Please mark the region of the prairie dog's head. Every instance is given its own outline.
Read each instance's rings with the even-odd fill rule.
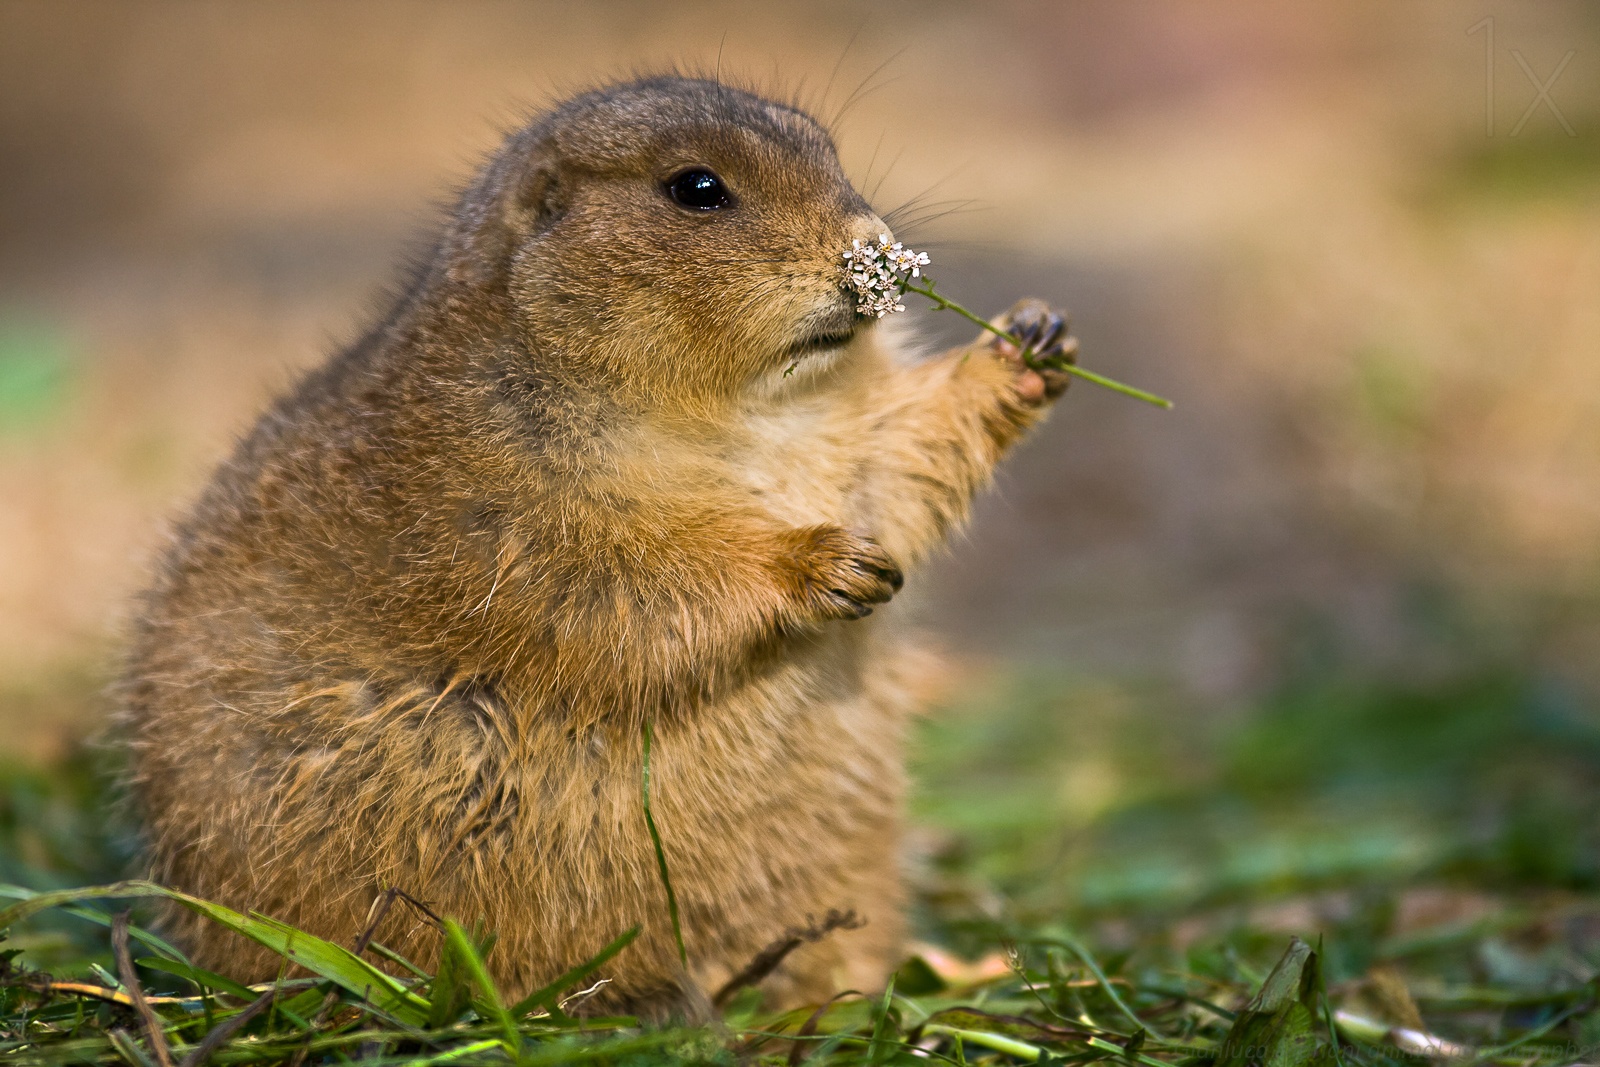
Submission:
[[[872,239],[888,229],[846,179],[827,131],[802,111],[709,80],[661,76],[575,96],[509,140],[464,202],[449,253],[451,275],[504,286],[511,321],[534,353],[641,400],[716,400],[767,383],[797,361],[826,360],[866,325],[844,287],[841,254],[855,238]]]

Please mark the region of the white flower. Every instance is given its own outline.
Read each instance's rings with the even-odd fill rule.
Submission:
[[[881,318],[888,314],[906,309],[900,298],[908,281],[921,276],[921,268],[929,265],[929,256],[905,247],[901,242],[891,242],[888,234],[880,234],[876,243],[853,240],[851,249],[842,254],[846,267],[847,284],[857,297],[859,314]]]

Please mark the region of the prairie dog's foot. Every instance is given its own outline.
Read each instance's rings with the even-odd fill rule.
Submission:
[[[995,326],[1021,339],[1028,348],[1031,366],[1024,362],[1023,353],[1010,342],[990,334],[985,335],[987,342],[1017,372],[1013,383],[1019,402],[1032,408],[1057,398],[1068,388],[1070,374],[1049,364],[1075,363],[1078,349],[1077,339],[1069,335],[1070,319],[1041,300],[1030,298],[1019,301],[1007,312],[993,321]]]
[[[858,619],[872,613],[872,605],[887,602],[904,585],[902,572],[890,556],[872,539],[852,533],[838,526],[822,525],[798,531],[795,555],[801,578],[800,596],[819,619]]]

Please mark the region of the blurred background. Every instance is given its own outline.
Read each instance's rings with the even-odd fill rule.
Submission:
[[[919,741],[918,854],[926,898],[952,914],[1034,910],[1161,918],[1240,901],[1339,910],[1379,886],[1406,908],[1470,914],[1481,894],[1588,893],[1600,882],[1600,20],[1583,2],[1093,2],[435,3],[383,0],[246,5],[15,1],[0,4],[0,721],[6,878],[85,878],[108,869],[81,745],[103,711],[120,622],[170,519],[274,393],[359,331],[442,200],[520,115],[593,81],[683,63],[806,97],[835,123],[845,166],[881,211],[913,203],[899,236],[932,253],[940,287],[986,315],[1033,294],[1073,310],[1085,365],[1175,399],[1167,413],[1080,384],[1004,472],[960,543],[915,585],[916,608],[949,664]],[[968,332],[917,305],[930,346]]]

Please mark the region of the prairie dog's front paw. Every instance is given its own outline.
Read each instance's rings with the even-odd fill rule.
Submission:
[[[1078,341],[1069,335],[1070,319],[1065,314],[1054,311],[1044,301],[1030,298],[1020,301],[994,321],[994,325],[1024,342],[1026,353],[1004,338],[987,335],[987,342],[1001,358],[1013,367],[1015,374],[1013,385],[1018,400],[1025,406],[1033,407],[1055,399],[1065,391],[1071,378],[1061,365],[1075,363],[1078,350]]]
[[[799,579],[798,593],[806,607],[817,619],[858,619],[872,613],[872,605],[887,602],[904,585],[902,572],[889,555],[873,540],[832,525],[822,525],[797,531],[794,557]]]

